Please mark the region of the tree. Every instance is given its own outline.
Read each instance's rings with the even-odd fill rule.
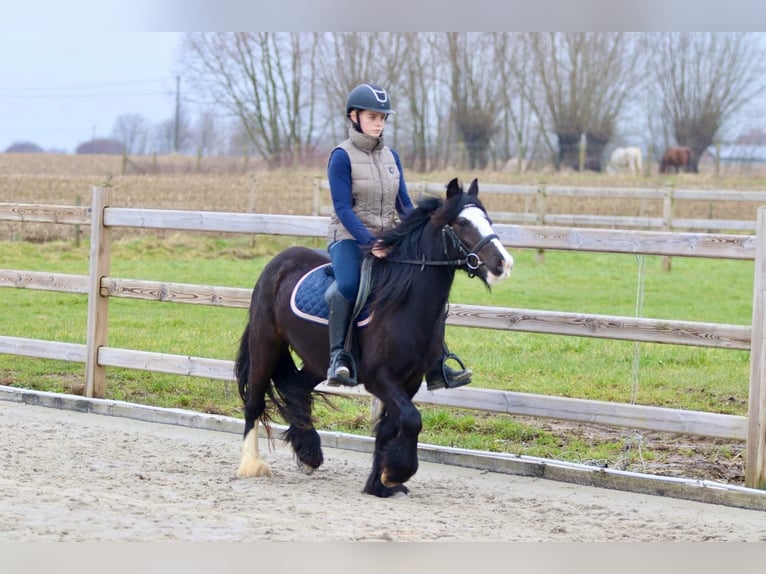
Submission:
[[[182,44],[190,82],[208,99],[208,104],[221,106],[241,122],[247,136],[259,154],[265,158],[270,166],[286,165],[300,161],[314,146],[316,93],[314,78],[316,34],[258,32],[254,33],[189,33]]]
[[[544,138],[556,160],[557,167],[579,165],[579,145],[583,134],[587,141],[589,159],[599,159],[607,143],[614,133],[617,119],[628,99],[633,96],[641,82],[643,68],[637,35],[624,33],[579,32],[575,33],[528,33],[523,36],[527,44],[529,70],[519,67],[517,75],[523,94],[535,114],[548,125]],[[551,135],[558,137],[555,143]]]
[[[429,143],[438,140],[439,124],[437,106],[439,85],[438,80],[440,67],[430,47],[434,35],[430,33],[419,33],[407,32],[394,35],[398,41],[389,42],[386,46],[398,48],[389,53],[389,60],[394,64],[389,68],[394,76],[392,88],[396,92],[392,95],[397,113],[395,120],[396,134],[395,142],[399,148],[399,152],[406,152],[402,160],[417,171],[424,172],[437,162],[436,151]]]
[[[15,142],[8,147],[3,153],[42,153],[43,149],[38,145],[32,142],[25,141],[23,142]]]
[[[744,104],[763,91],[766,86],[763,63],[766,51],[758,35],[749,33],[706,33],[659,33],[651,35],[652,63],[658,96],[661,102],[661,117],[678,145],[688,146],[693,152],[691,169],[695,172],[702,153],[713,143],[723,127]]]
[[[345,102],[350,91],[356,86],[363,83],[372,83],[384,87],[390,94],[395,115],[387,126],[385,134],[387,144],[397,147],[400,127],[408,124],[406,85],[407,80],[403,67],[408,58],[406,54],[406,35],[397,33],[338,32],[324,34],[318,37],[315,79],[317,83],[317,100],[322,104],[318,113],[321,123],[328,127],[319,135],[329,139],[328,147],[346,137]]]
[[[501,165],[505,165],[510,158],[515,157],[514,165],[510,166],[514,171],[522,171],[529,165],[541,148],[541,132],[538,118],[531,109],[529,103],[522,95],[521,84],[522,78],[526,78],[530,92],[535,92],[536,77],[530,73],[527,67],[530,61],[528,43],[523,42],[519,34],[507,32],[493,32],[492,42],[494,49],[493,68],[499,79],[498,99],[499,107],[499,125],[495,148],[495,160],[501,160]]]
[[[122,154],[126,151],[123,142],[114,139],[102,138],[96,138],[80,144],[76,149],[75,154]]]
[[[146,153],[150,127],[148,120],[139,114],[123,114],[118,117],[114,124],[112,132],[113,138],[123,143],[126,153],[131,154],[142,155]]]
[[[153,126],[149,145],[151,150],[158,154],[170,154],[174,153],[174,147],[176,123],[174,119],[167,119]]]
[[[498,128],[498,113],[500,106],[498,76],[492,64],[494,43],[491,35],[476,33],[460,33],[448,32],[445,37],[445,45],[449,66],[449,80],[453,121],[467,155],[468,169],[484,169],[488,163],[488,151],[490,140]]]
[[[216,155],[222,155],[224,144],[225,134],[219,120],[212,110],[205,110],[198,118],[193,129],[191,138],[195,141],[200,154],[209,156]]]

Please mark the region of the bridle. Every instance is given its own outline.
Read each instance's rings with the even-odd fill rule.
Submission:
[[[476,271],[484,264],[478,256],[478,252],[488,243],[495,239],[499,239],[498,235],[493,233],[484,237],[475,245],[469,249],[463,241],[455,232],[451,226],[445,225],[442,229],[442,234],[444,245],[444,252],[446,257],[448,254],[447,239],[451,240],[452,246],[458,250],[464,257],[463,259],[447,260],[442,263],[458,267],[467,266],[470,278],[474,276]],[[438,262],[433,262],[430,264],[438,264]]]
[[[475,276],[475,272],[484,264],[478,256],[478,252],[488,243],[494,239],[499,239],[498,235],[493,233],[484,237],[473,246],[470,249],[449,224],[443,226],[441,230],[445,258],[449,256],[450,247],[457,249],[462,257],[457,259],[433,260],[427,260],[424,253],[420,260],[404,259],[395,259],[387,258],[384,260],[396,263],[419,265],[422,271],[427,266],[436,266],[467,267],[469,277]],[[463,207],[464,209],[475,204],[468,204]]]

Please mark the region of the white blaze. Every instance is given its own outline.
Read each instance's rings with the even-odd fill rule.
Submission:
[[[475,206],[468,206],[462,210],[460,215],[471,222],[479,232],[483,238],[495,233],[485,214],[481,209]],[[513,264],[513,258],[507,251],[498,238],[491,239],[491,241],[499,251],[503,259],[503,271],[501,275],[495,275],[491,271],[488,276],[488,283],[492,284],[509,277]]]

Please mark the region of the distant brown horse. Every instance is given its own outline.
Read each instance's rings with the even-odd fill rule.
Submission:
[[[661,160],[659,170],[660,173],[669,173],[671,169],[676,173],[682,170],[688,172],[692,169],[692,152],[690,148],[686,147],[672,147],[666,149]]]

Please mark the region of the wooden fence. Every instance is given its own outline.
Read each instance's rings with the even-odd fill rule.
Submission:
[[[766,343],[764,290],[766,286],[766,207],[759,209],[755,235],[741,235],[617,230],[495,224],[496,232],[507,247],[750,260],[755,260],[752,326],[451,304],[448,324],[470,327],[746,350],[750,350],[751,366],[748,417],[467,387],[451,393],[428,392],[424,385],[414,399],[419,403],[476,409],[485,411],[740,440],[746,440],[746,486],[766,490]],[[89,276],[0,269],[0,286],[88,294],[87,344],[79,344],[0,336],[0,353],[85,363],[86,396],[104,397],[106,367],[118,367],[233,381],[233,361],[107,347],[109,297],[244,308],[248,308],[251,289],[111,278],[111,229],[120,227],[312,237],[325,237],[328,218],[321,216],[297,216],[109,207],[110,188],[93,187],[91,207],[77,207],[0,203],[0,220],[61,223],[91,226]],[[369,396],[363,389],[321,386],[319,390],[334,394]]]
[[[525,212],[489,212],[492,219],[498,223],[556,226],[625,228],[673,231],[755,231],[755,219],[684,218],[676,216],[675,209],[679,201],[703,201],[709,204],[739,202],[766,204],[766,192],[746,191],[685,189],[668,186],[661,188],[611,188],[540,185],[509,185],[481,183],[481,196],[492,194],[525,198]],[[642,216],[550,213],[549,198],[568,198],[625,199],[662,203],[661,216],[652,217]],[[329,215],[330,207],[322,198],[328,198],[329,181],[316,177],[313,188],[312,215]],[[443,193],[445,184],[423,181],[414,181],[407,184],[411,194],[424,193]]]

